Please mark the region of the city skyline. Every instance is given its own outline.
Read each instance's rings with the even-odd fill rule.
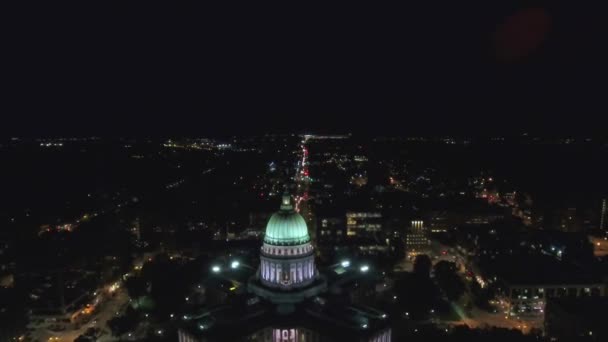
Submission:
[[[424,341],[513,342],[608,342],[608,124],[603,46],[605,11],[591,4],[542,0],[437,4],[421,1],[392,5],[302,5],[230,4],[228,8],[187,8],[188,4],[96,4],[89,6],[45,3],[7,11],[4,23],[0,139],[0,341],[21,342],[420,342]]]

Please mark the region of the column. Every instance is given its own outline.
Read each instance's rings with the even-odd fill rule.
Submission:
[[[265,263],[263,259],[261,259],[260,264],[260,277],[263,279],[265,279]]]
[[[274,263],[270,263],[269,272],[270,272],[269,276],[268,281],[273,282],[274,280],[275,271],[275,267]]]
[[[308,277],[310,279],[314,277],[314,270],[313,261],[314,260],[310,259],[307,261]]]
[[[304,269],[303,271],[304,266],[300,261],[298,264],[298,282],[303,282],[304,280]]]

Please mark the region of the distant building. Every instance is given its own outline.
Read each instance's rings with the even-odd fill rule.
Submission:
[[[393,249],[389,242],[385,240],[376,239],[370,238],[351,238],[345,245],[346,250],[351,254],[358,256],[389,256]]]
[[[96,287],[97,283],[94,275],[90,273],[75,271],[58,271],[52,272],[48,272],[30,273],[19,273],[15,278],[15,284],[28,291],[28,299],[27,306],[31,319],[40,319],[38,320],[66,323],[76,323],[88,319],[94,307],[90,305],[94,300],[94,296],[91,295]]]
[[[319,217],[318,221],[317,230],[317,242],[320,244],[329,244],[340,243],[344,241],[346,237],[346,224],[343,216],[341,217]]]
[[[15,265],[14,259],[11,254],[11,248],[8,241],[1,238],[0,236],[0,278],[5,274],[10,273],[11,275],[14,271]]]
[[[450,228],[450,224],[448,215],[447,211],[434,211],[429,215],[430,219],[428,221],[428,227],[432,233],[441,233],[446,232]]]
[[[608,218],[608,210],[607,205],[608,207],[607,200],[603,198],[602,203],[601,214],[600,219],[600,223],[599,228],[602,230],[607,230],[608,228],[608,222],[607,224]]]
[[[269,212],[250,212],[249,217],[249,227],[250,227],[257,230],[263,230],[265,226],[266,223],[271,215],[271,213]]]
[[[568,208],[559,212],[559,230],[566,232],[579,232],[582,230],[582,226],[577,214],[577,208]]]
[[[141,227],[139,218],[136,218],[134,221],[132,226],[130,230],[136,239],[136,243],[137,242],[141,241]]]
[[[411,226],[406,234],[406,250],[408,254],[418,254],[422,252],[426,251],[430,248],[429,229],[424,225],[424,221],[420,220],[415,220],[411,222]]]
[[[591,211],[586,211],[573,206],[549,206],[547,207],[534,208],[532,211],[532,225],[545,230],[556,230],[564,232],[583,232],[587,229],[593,226],[590,222],[597,222],[597,216],[594,217]]]
[[[608,341],[608,325],[606,321],[605,311],[608,306],[608,297],[603,298],[558,298],[549,300],[546,306],[545,320],[544,321],[545,332],[548,337],[562,341],[573,341],[583,337],[588,341]]]
[[[382,217],[381,213],[377,212],[346,212],[346,228],[347,236],[351,237],[358,236],[358,237],[365,236],[372,236],[382,231]]]
[[[579,297],[603,297],[607,296],[606,285],[596,276],[587,272],[575,265],[559,261],[552,257],[544,255],[506,256],[499,256],[487,257],[480,261],[481,274],[475,278],[482,288],[492,284],[498,289],[499,298],[503,304],[505,313],[510,316],[540,316],[544,314],[547,301],[554,298]]]

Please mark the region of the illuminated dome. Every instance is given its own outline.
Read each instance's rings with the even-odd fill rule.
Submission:
[[[284,194],[280,211],[272,215],[266,227],[264,243],[271,245],[283,246],[304,244],[310,242],[310,237],[308,233],[308,229],[305,221],[301,215],[294,211],[289,195],[285,195]]]
[[[309,292],[304,292],[299,295],[294,295],[293,291],[304,288],[316,281],[318,275],[314,261],[314,251],[305,221],[294,209],[289,195],[284,195],[281,206],[278,212],[271,216],[266,228],[266,234],[260,252],[260,267],[256,276],[263,287],[252,286],[254,292],[261,296],[269,298],[274,301],[297,301],[305,299]],[[292,292],[287,296],[281,296],[269,289]]]

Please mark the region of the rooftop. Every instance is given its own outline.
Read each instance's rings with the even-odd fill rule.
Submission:
[[[505,281],[511,285],[546,285],[575,284],[594,284],[601,283],[601,280],[574,264],[560,261],[550,256],[544,255],[501,255],[493,257],[483,257],[480,261],[479,266],[487,276],[495,276]]]
[[[284,195],[283,198],[280,211],[272,215],[266,227],[264,242],[273,245],[295,245],[307,243],[310,239],[307,226],[302,216],[293,209],[289,195]]]

